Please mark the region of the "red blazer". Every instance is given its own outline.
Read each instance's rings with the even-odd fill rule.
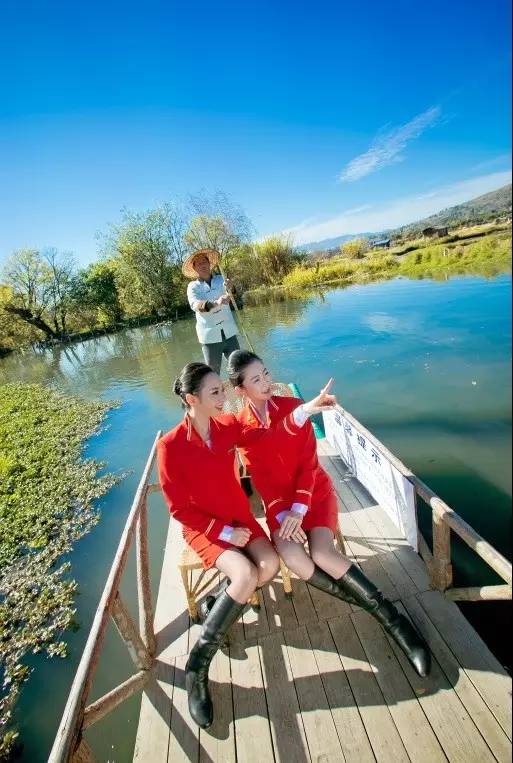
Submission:
[[[266,430],[248,404],[237,417],[243,429],[239,438],[241,454],[246,464],[253,483],[263,500],[267,511],[271,511],[274,515],[284,510],[289,510],[294,502],[301,503],[310,508],[313,501],[322,500],[333,490],[331,481],[318,462],[315,434],[309,420],[299,429],[295,424],[291,412],[303,402],[297,398],[273,396],[269,402],[270,429]],[[269,433],[265,438],[255,438],[252,434],[259,429]]]
[[[265,428],[249,429],[244,433],[241,424],[233,415],[225,415],[217,419],[210,419],[211,449],[205,444],[194,429],[188,416],[177,426],[161,438],[157,445],[159,480],[166,503],[172,516],[183,525],[184,529],[202,533],[211,541],[215,543],[225,525],[244,524],[245,518],[252,515],[250,504],[240,484],[235,448],[240,443],[253,444],[270,436],[271,432]],[[277,428],[284,428],[282,423]]]

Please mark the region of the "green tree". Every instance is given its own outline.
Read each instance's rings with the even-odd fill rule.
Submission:
[[[73,284],[73,300],[78,310],[92,310],[94,325],[98,323],[108,325],[119,321],[122,317],[122,311],[116,281],[116,270],[112,261],[105,260],[93,263],[78,273]]]
[[[115,281],[122,309],[128,315],[150,314],[154,315],[165,314],[176,302],[176,296],[182,284],[179,268],[185,252],[182,237],[178,235],[180,223],[176,216],[176,209],[171,205],[165,205],[144,213],[134,213],[124,209],[121,225],[112,227],[105,240],[105,252],[111,259],[115,274]]]
[[[261,271],[263,282],[267,284],[277,284],[281,282],[283,278],[292,268],[297,261],[290,237],[280,236],[274,236],[254,245],[255,252]]]
[[[367,239],[363,238],[356,238],[341,245],[340,249],[342,256],[352,259],[362,258],[369,249],[369,243]]]
[[[4,268],[3,277],[5,284],[10,289],[11,299],[4,304],[4,310],[12,315],[14,315],[40,331],[48,338],[53,338],[57,336],[56,331],[49,325],[46,313],[48,307],[52,300],[51,285],[51,279],[48,268],[39,250],[17,250],[7,262]]]
[[[74,278],[76,267],[74,259],[70,253],[59,254],[56,249],[52,248],[45,251],[43,255],[43,276],[47,283],[49,302],[47,310],[52,319],[57,335],[66,334],[68,330],[67,321],[68,314],[71,306]]]
[[[241,207],[230,200],[228,196],[219,190],[210,196],[203,192],[188,197],[188,211],[190,218],[189,226],[183,238],[189,251],[204,248],[214,249],[224,256],[244,243],[249,243],[253,230],[253,226]]]

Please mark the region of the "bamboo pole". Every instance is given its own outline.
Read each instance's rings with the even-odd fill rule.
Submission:
[[[250,350],[255,354],[255,351],[251,341],[245,329],[244,324],[237,305],[232,293],[231,294],[231,290],[228,294],[231,302],[234,308],[238,325],[245,338]],[[219,262],[218,266],[224,281],[226,281],[226,277]]]
[[[136,667],[142,670],[148,670],[152,666],[153,660],[141,638],[136,626],[120,596],[119,591],[116,594],[112,603],[111,615],[118,631],[120,635],[127,647],[130,655]]]
[[[150,655],[154,655],[156,651],[156,643],[153,624],[153,613],[149,564],[147,523],[147,501],[145,496],[142,503],[136,528],[136,553],[139,623],[139,630],[143,641]]]
[[[504,600],[512,600],[512,588],[507,585],[495,585],[493,586],[454,588],[445,591],[445,597],[453,601],[481,601]]]
[[[104,717],[117,707],[120,704],[145,686],[152,674],[147,670],[141,670],[114,689],[107,693],[85,708],[82,729],[85,730]]]
[[[72,758],[80,732],[85,706],[98,660],[108,621],[111,605],[118,588],[125,565],[133,536],[133,532],[141,501],[152,470],[156,452],[156,446],[161,434],[160,430],[156,436],[133,500],[132,506],[127,519],[91,628],[70,692],[49,758],[47,763],[68,763]]]

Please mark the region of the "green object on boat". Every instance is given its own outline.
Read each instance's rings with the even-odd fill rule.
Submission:
[[[325,438],[324,429],[322,423],[322,417],[319,413],[317,416],[311,418],[312,425],[316,439],[319,440]],[[302,400],[304,400],[299,388],[294,382],[288,384],[294,396]]]

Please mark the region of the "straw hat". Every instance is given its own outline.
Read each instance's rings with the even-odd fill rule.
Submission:
[[[210,263],[212,269],[219,264],[220,257],[219,252],[212,249],[204,248],[194,252],[186,258],[182,265],[182,273],[188,278],[195,279],[199,276],[193,267],[193,262],[196,257],[200,255],[203,255],[207,257]]]

